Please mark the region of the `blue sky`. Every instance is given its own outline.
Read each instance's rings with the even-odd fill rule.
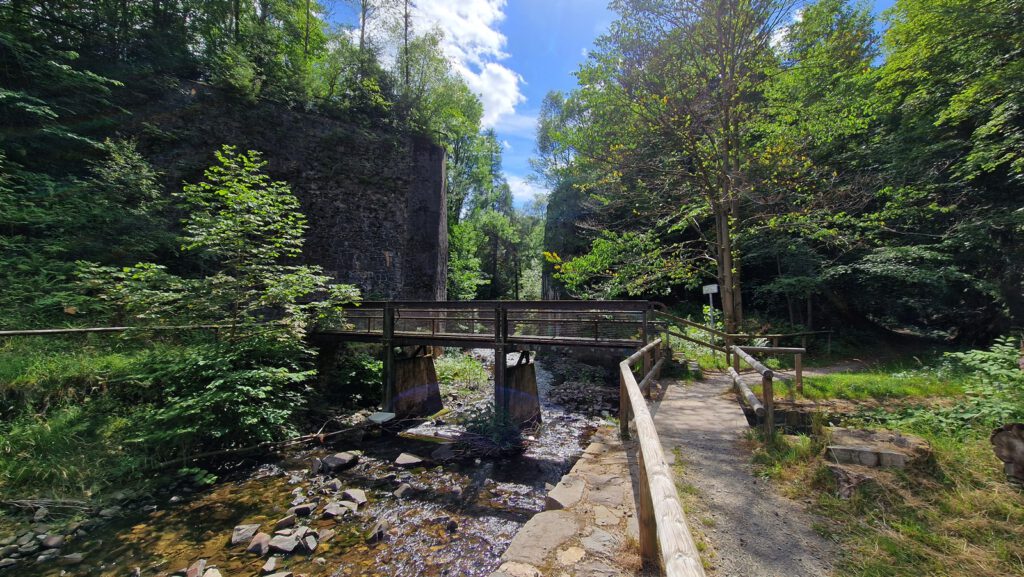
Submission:
[[[528,203],[537,192],[544,192],[528,180],[531,171],[528,160],[534,153],[536,117],[545,94],[551,90],[571,91],[577,83],[573,74],[586,57],[586,52],[614,19],[614,14],[607,10],[605,0],[415,0],[414,20],[422,30],[437,25],[445,34],[445,50],[472,90],[480,95],[485,109],[484,124],[495,129],[504,146],[503,167],[518,204]],[[890,7],[894,0],[872,0],[875,13]],[[341,7],[336,14],[343,21],[355,19],[352,11]]]

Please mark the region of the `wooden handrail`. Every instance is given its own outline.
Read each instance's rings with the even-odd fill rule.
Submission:
[[[620,363],[620,427],[626,438],[629,433],[629,415],[633,415],[639,443],[640,501],[638,516],[641,555],[645,563],[658,565],[667,577],[705,577],[699,553],[685,518],[671,470],[664,456],[663,449],[642,391],[633,374],[631,365],[640,358],[658,349],[663,341],[657,339],[637,351]],[[644,381],[659,368],[664,359],[660,359],[644,377]]]
[[[758,417],[763,417],[766,411],[765,407],[748,386],[742,379],[741,375],[733,368],[729,366],[728,371],[733,380],[734,387],[741,396]]]

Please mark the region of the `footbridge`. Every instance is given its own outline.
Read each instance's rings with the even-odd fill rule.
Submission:
[[[520,407],[515,399],[523,394],[535,398],[536,392],[530,390],[529,377],[521,378],[519,368],[507,366],[507,354],[521,352],[519,366],[528,360],[528,352],[544,347],[580,347],[630,351],[647,344],[652,330],[653,313],[663,306],[649,301],[368,301],[347,309],[344,323],[338,328],[318,331],[313,337],[319,341],[379,343],[384,347],[384,404],[387,411],[408,414],[412,406],[425,404],[427,409],[435,407],[438,402],[422,396],[422,383],[408,381],[427,381],[432,368],[396,355],[397,348],[411,349],[411,353],[404,356],[414,358],[431,347],[489,348],[494,350],[495,406],[497,410],[511,411],[517,420],[526,420],[538,409],[531,400],[528,407]]]

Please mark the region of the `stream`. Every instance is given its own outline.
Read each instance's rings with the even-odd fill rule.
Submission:
[[[426,458],[440,445],[370,430],[361,439],[313,449],[293,449],[245,470],[228,473],[214,485],[191,494],[169,493],[125,506],[126,514],[75,534],[62,546],[60,554],[83,553],[82,562],[62,566],[59,560],[11,568],[19,575],[112,577],[185,575],[185,569],[200,558],[225,577],[260,575],[267,558],[245,551],[248,541],[231,547],[232,528],[244,524],[259,524],[262,532],[273,533],[275,522],[287,516],[289,507],[303,503],[317,503],[313,516],[298,518],[298,525],[318,531],[320,541],[312,553],[279,554],[275,570],[311,576],[487,576],[500,565],[499,557],[520,527],[534,514],[543,510],[547,484],[555,484],[574,464],[601,418],[576,414],[546,400],[555,377],[539,362],[536,369],[542,408],[542,426],[531,435],[525,453],[507,458],[469,458],[437,464],[428,460],[414,468],[401,468],[394,463],[399,454],[410,453]],[[363,489],[369,502],[349,517],[322,519],[323,506],[342,494],[326,486],[335,477],[343,489]],[[309,467],[313,461],[341,451],[360,452],[356,466],[326,475],[314,475]],[[375,543],[366,538],[367,531],[381,520],[388,522]],[[394,491],[407,484],[399,498]]]

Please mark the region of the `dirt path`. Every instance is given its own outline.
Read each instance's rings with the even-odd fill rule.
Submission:
[[[734,397],[724,394],[732,385],[727,375],[710,373],[703,382],[663,381],[669,386],[655,410],[655,423],[667,455],[680,454],[684,473],[678,482],[696,487],[695,510],[688,513],[688,521],[694,529],[703,532],[714,553],[710,561],[714,568],[708,573],[717,577],[822,577],[830,574],[835,545],[819,536],[812,528],[815,519],[798,503],[778,495],[767,482],[752,475],[751,454],[740,443],[749,427]]]

